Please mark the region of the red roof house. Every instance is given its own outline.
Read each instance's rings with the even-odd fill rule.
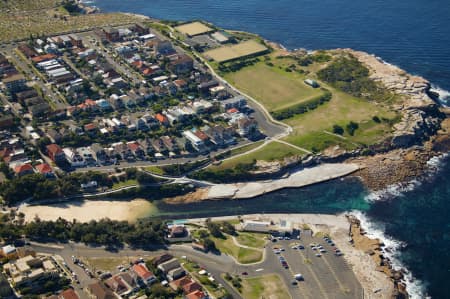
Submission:
[[[62,299],[79,299],[79,297],[76,292],[72,289],[68,289],[60,293],[59,298]]]
[[[37,171],[41,174],[46,175],[52,175],[53,173],[53,171],[51,167],[46,163],[41,163],[43,164],[36,165],[35,167]]]
[[[188,299],[205,299],[209,297],[202,291],[198,290],[196,291],[195,291],[186,295],[185,298]]]
[[[65,155],[61,148],[56,144],[49,144],[51,145],[47,145],[47,153],[50,159],[55,162],[62,161],[65,159]]]
[[[140,279],[142,279],[143,282],[147,284],[151,284],[156,281],[156,278],[154,274],[148,270],[145,264],[141,263],[139,264],[134,264],[132,268],[133,270]]]
[[[14,167],[14,173],[15,171],[16,175],[21,176],[28,174],[30,174],[34,173],[33,166],[32,168],[31,164],[22,164]]]

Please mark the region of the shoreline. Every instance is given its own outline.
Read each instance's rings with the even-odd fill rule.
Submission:
[[[398,288],[395,283],[385,271],[380,268],[375,258],[366,251],[366,247],[373,247],[381,249],[383,246],[383,241],[377,238],[373,239],[369,238],[363,234],[356,236],[357,230],[353,229],[352,217],[356,217],[351,213],[327,214],[310,214],[285,213],[281,214],[248,214],[239,216],[240,219],[246,219],[266,221],[274,221],[285,220],[298,225],[305,224],[309,226],[315,234],[320,232],[329,234],[338,247],[344,253],[343,257],[349,265],[369,298],[378,299],[391,298]],[[225,221],[238,218],[238,216],[223,216],[210,218],[215,221]],[[186,219],[187,223],[196,223],[203,222],[208,218],[194,218]],[[349,239],[359,237],[358,242],[349,243]]]

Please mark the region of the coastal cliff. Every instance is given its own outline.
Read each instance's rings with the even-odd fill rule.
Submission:
[[[394,130],[391,142],[393,147],[407,147],[420,142],[433,135],[439,128],[442,116],[439,112],[437,103],[431,96],[435,96],[430,92],[431,86],[430,82],[421,77],[412,75],[407,73],[398,67],[387,63],[376,57],[365,52],[357,51],[350,49],[345,49],[344,51],[354,56],[369,69],[371,79],[379,83],[393,93],[402,97],[402,101],[393,108],[401,113],[401,118],[400,122],[394,125]]]
[[[355,248],[363,251],[372,257],[372,259],[377,266],[377,271],[385,273],[394,283],[394,289],[391,295],[390,299],[404,299],[409,298],[405,285],[402,281],[404,276],[401,270],[396,270],[392,268],[391,262],[388,258],[384,256],[383,251],[384,244],[378,239],[371,239],[365,235],[367,234],[361,226],[360,220],[353,216],[347,216],[350,223],[349,234],[352,243]]]

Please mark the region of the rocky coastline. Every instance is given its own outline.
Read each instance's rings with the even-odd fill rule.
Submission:
[[[384,245],[383,242],[378,239],[372,239],[366,236],[366,233],[362,227],[359,219],[352,215],[348,215],[347,217],[350,224],[349,231],[349,236],[351,239],[352,246],[370,256],[376,265],[376,270],[385,274],[393,282],[394,288],[390,297],[392,299],[403,299],[410,298],[406,290],[406,286],[403,281],[404,277],[403,271],[393,269],[391,261],[384,254],[383,249]]]

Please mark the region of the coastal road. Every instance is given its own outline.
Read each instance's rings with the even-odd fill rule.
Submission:
[[[243,277],[254,277],[274,273],[278,274],[282,279],[293,299],[304,298],[345,299],[350,298],[359,299],[363,298],[363,290],[355,275],[342,256],[334,256],[332,247],[320,238],[302,234],[301,240],[281,240],[275,243],[269,242],[264,248],[264,257],[261,262],[247,265],[237,263],[233,257],[223,254],[204,253],[194,250],[188,245],[173,245],[166,248],[158,246],[149,247],[148,250],[125,248],[110,252],[103,247],[92,247],[77,243],[68,243],[58,247],[45,244],[32,244],[33,249],[39,252],[59,255],[63,257],[71,269],[77,273],[81,284],[77,287],[81,290],[92,281],[82,269],[71,262],[71,255],[84,258],[129,257],[139,257],[150,258],[160,254],[169,252],[175,256],[185,256],[210,272],[218,282],[222,284],[235,298],[243,298],[221,278],[221,274],[226,273]],[[313,251],[309,246],[310,243],[319,243],[328,251],[320,257],[316,256],[317,251]],[[291,285],[296,273],[301,273],[305,279],[296,285]],[[279,259],[282,255],[289,265],[289,269],[283,268]],[[292,245],[300,243],[306,247],[302,250],[292,249]],[[274,253],[273,247],[284,248],[280,255]]]

